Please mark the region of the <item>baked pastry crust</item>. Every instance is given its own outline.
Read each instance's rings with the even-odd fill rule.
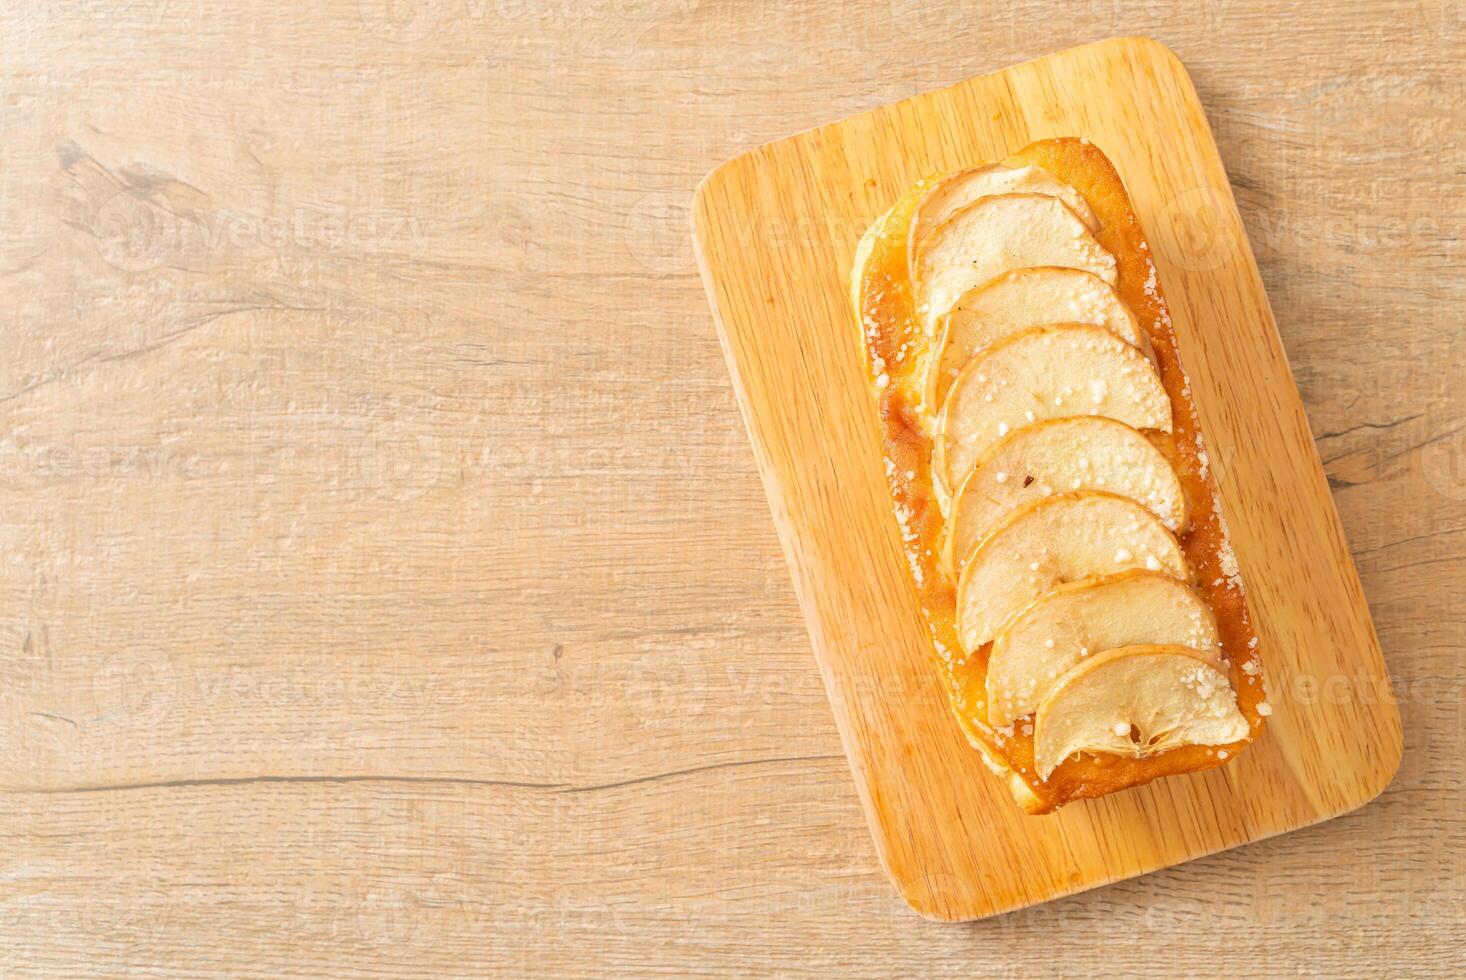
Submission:
[[[1073,801],[1098,797],[1162,777],[1221,766],[1260,734],[1268,708],[1257,639],[1250,622],[1242,583],[1220,510],[1191,393],[1151,255],[1128,196],[1111,162],[1097,147],[1078,137],[1033,142],[1001,163],[1006,167],[1036,166],[1079,192],[1101,224],[1094,237],[1117,261],[1116,293],[1135,317],[1151,347],[1161,381],[1172,406],[1172,433],[1146,432],[1175,468],[1189,505],[1191,524],[1178,538],[1193,575],[1192,585],[1216,617],[1221,660],[1249,729],[1246,738],[1226,745],[1185,745],[1143,758],[1083,754],[1067,759],[1044,781],[1034,773],[1032,721],[995,730],[983,715],[988,644],[966,656],[959,643],[955,615],[955,583],[942,565],[943,509],[933,482],[930,414],[922,407],[928,369],[938,343],[924,330],[914,304],[908,253],[911,217],[924,194],[946,175],[928,178],[915,185],[872,225],[859,244],[852,274],[851,295],[866,352],[872,391],[879,419],[889,487],[918,602],[930,626],[935,662],[948,686],[952,709],[966,736],[992,770],[1006,780],[1016,801],[1029,813],[1045,813]]]

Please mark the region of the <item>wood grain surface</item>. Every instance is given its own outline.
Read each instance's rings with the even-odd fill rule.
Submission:
[[[1173,53],[1148,38],[1123,38],[1080,46],[772,143],[719,166],[700,186],[692,207],[694,241],[739,400],[882,865],[913,909],[945,922],[981,918],[1305,826],[1355,809],[1385,788],[1401,759],[1400,721],[1368,610],[1223,168],[1191,82]],[[1019,811],[1002,780],[991,778],[953,719],[922,608],[935,600],[913,587],[883,470],[877,416],[846,272],[857,249],[854,236],[824,230],[866,226],[923,176],[1006,159],[1034,141],[1066,136],[1087,138],[1106,152],[1121,176],[1152,253],[1210,458],[1219,501],[1242,572],[1274,712],[1260,741],[1223,769],[1158,782],[1036,819]],[[1325,683],[1347,693],[1337,698],[1299,697],[1297,692]],[[795,229],[817,223],[820,234],[749,234],[749,229]],[[1144,276],[1125,282],[1120,289],[1133,304]]]
[[[503,2],[345,0],[314,6],[125,1],[0,6],[0,336],[0,972],[8,976],[147,975],[915,975],[1460,974],[1466,913],[1466,686],[1466,371],[1460,241],[1466,214],[1460,109],[1466,16],[1456,2],[947,3]],[[728,381],[685,229],[694,184],[717,163],[765,141],[1082,42],[1134,32],[1157,36],[1185,61],[1213,126],[1378,628],[1404,720],[1405,762],[1378,802],[1331,823],[972,926],[931,924],[908,911],[880,873]]]

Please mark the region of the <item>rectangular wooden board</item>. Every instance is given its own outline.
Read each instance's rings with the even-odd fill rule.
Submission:
[[[1167,49],[1148,39],[1127,37],[1076,48],[765,145],[721,166],[704,180],[693,204],[693,226],[699,261],[740,404],[831,702],[883,866],[906,901],[922,914],[944,920],[974,919],[1135,875],[1340,815],[1376,797],[1394,774],[1403,750],[1399,718],[1369,612],[1215,143],[1188,73]],[[1115,162],[1152,246],[1192,386],[1259,636],[1275,712],[1264,735],[1234,763],[1209,772],[1164,780],[1039,818],[1024,815],[966,742],[949,714],[892,519],[859,339],[848,301],[848,272],[859,235],[907,187],[928,173],[999,159],[1033,140],[1068,135],[1089,138]]]

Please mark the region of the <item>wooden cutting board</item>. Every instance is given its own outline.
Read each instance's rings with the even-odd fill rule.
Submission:
[[[1138,874],[1340,815],[1375,797],[1391,779],[1401,757],[1403,737],[1386,669],[1326,481],[1219,155],[1189,76],[1169,50],[1145,38],[1124,38],[1080,47],[885,107],[758,148],[719,167],[699,187],[692,214],[699,261],[739,400],[840,731],[883,866],[905,900],[924,915],[945,920],[974,919]],[[1022,814],[949,717],[890,511],[859,341],[847,298],[851,256],[862,230],[910,184],[928,173],[1001,158],[1032,140],[1065,135],[1086,136],[1110,156],[1126,184],[1153,249],[1190,377],[1259,635],[1275,714],[1262,738],[1229,767],[1159,782],[1039,818]]]

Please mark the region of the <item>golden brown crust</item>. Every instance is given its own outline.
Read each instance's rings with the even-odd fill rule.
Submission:
[[[957,641],[954,585],[940,564],[943,521],[930,471],[931,445],[921,412],[925,367],[936,345],[925,336],[915,314],[908,274],[907,231],[914,207],[936,179],[922,180],[873,226],[860,248],[851,292],[863,333],[880,420],[888,480],[919,602],[930,624],[938,663],[949,685],[953,710],[967,735],[992,767],[1006,769],[1015,800],[1029,813],[1044,813],[1074,800],[1097,797],[1163,776],[1202,770],[1223,764],[1260,733],[1264,723],[1257,706],[1265,700],[1262,672],[1242,586],[1218,508],[1195,411],[1150,252],[1121,181],[1106,155],[1084,139],[1065,138],[1034,142],[1003,162],[1006,166],[1036,165],[1078,190],[1103,224],[1096,239],[1116,258],[1118,269],[1117,293],[1136,318],[1154,350],[1161,380],[1173,406],[1173,433],[1147,433],[1175,465],[1189,504],[1191,527],[1178,539],[1194,572],[1196,588],[1217,618],[1223,659],[1250,730],[1248,738],[1226,746],[1184,746],[1147,759],[1083,756],[1066,761],[1044,782],[1033,774],[1032,725],[1017,724],[1009,731],[994,730],[981,718],[988,647],[965,658]]]

